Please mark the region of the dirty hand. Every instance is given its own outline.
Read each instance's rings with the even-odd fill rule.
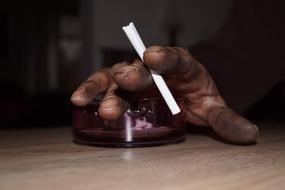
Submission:
[[[139,91],[155,87],[150,73],[146,68],[151,69],[163,75],[166,82],[170,89],[174,90],[180,94],[185,100],[186,116],[187,122],[197,125],[209,126],[213,128],[215,132],[225,140],[234,143],[249,143],[255,141],[258,137],[258,128],[246,119],[237,114],[226,105],[217,88],[213,80],[203,65],[198,62],[188,51],[177,47],[166,47],[154,46],[147,49],[144,54],[144,63],[137,60],[130,64],[126,62],[115,64],[112,68],[99,70],[90,76],[72,95],[71,100],[76,106],[84,106],[88,104],[100,93],[106,92],[99,108],[99,113],[103,118],[112,120],[121,116],[128,108],[128,102],[116,93],[116,89],[122,89],[130,91]]]

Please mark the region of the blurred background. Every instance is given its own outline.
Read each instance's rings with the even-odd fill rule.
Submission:
[[[202,61],[216,80],[221,91],[229,105],[252,120],[265,120],[284,121],[285,115],[284,53],[284,7],[280,14],[273,9],[283,1],[245,1],[238,3],[232,0],[146,0],[142,1],[124,0],[63,0],[59,1],[47,0],[40,1],[32,0],[21,1],[8,0],[0,2],[0,96],[0,128],[54,126],[71,125],[70,113],[71,105],[69,99],[71,94],[81,82],[97,69],[125,60],[129,60],[136,56],[121,27],[133,21],[147,46],[156,45],[182,46],[189,49],[197,59]],[[269,18],[260,16],[264,14],[270,14],[277,17],[272,23]],[[274,24],[267,33],[268,27],[261,27],[269,23]],[[253,44],[257,45],[259,49],[255,51]],[[232,52],[239,52],[237,58]],[[260,11],[266,6],[267,12]],[[269,20],[260,24],[259,20]],[[257,34],[265,29],[261,36]],[[250,6],[245,11],[242,8]],[[256,52],[249,55],[248,52]],[[269,40],[264,42],[263,38]],[[264,44],[259,44],[261,40]],[[250,17],[255,19],[246,19]]]

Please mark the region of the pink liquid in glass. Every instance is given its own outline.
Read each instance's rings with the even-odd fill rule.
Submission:
[[[118,120],[108,121],[101,118],[98,113],[98,108],[100,104],[100,101],[95,101],[91,104],[85,107],[74,107],[73,112],[73,140],[75,143],[99,146],[116,147],[132,147],[155,146],[180,142],[184,140],[185,130],[185,124],[183,104],[182,99],[176,99],[182,111],[178,114],[172,115],[164,100],[159,98],[144,98],[136,103],[132,103],[131,108],[122,116]]]

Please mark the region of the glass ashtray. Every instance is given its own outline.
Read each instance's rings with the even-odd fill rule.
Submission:
[[[179,114],[173,115],[162,98],[143,98],[138,101],[131,103],[131,108],[124,113],[119,119],[113,120],[106,120],[100,117],[98,113],[98,109],[101,102],[98,100],[93,101],[90,105],[83,107],[73,107],[72,115],[73,123],[73,142],[80,144],[109,147],[136,147],[155,146],[182,142],[185,138],[185,121],[183,103],[183,99],[181,98],[176,99],[181,111]]]

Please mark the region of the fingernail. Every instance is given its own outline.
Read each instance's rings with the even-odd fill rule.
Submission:
[[[84,94],[86,89],[85,87],[81,87],[79,88],[72,94],[71,99],[72,102],[78,102],[83,100],[84,98]]]
[[[147,54],[145,53],[157,52],[163,49],[161,46],[153,46],[147,49],[146,50],[144,53]]]
[[[258,139],[259,135],[259,131],[257,126],[251,123],[248,123],[248,124],[244,126],[244,128],[247,133],[243,136],[243,140],[246,142],[252,142]]]
[[[112,111],[116,109],[118,109],[118,101],[112,98],[106,100],[104,100],[100,107],[101,110],[104,111]]]

